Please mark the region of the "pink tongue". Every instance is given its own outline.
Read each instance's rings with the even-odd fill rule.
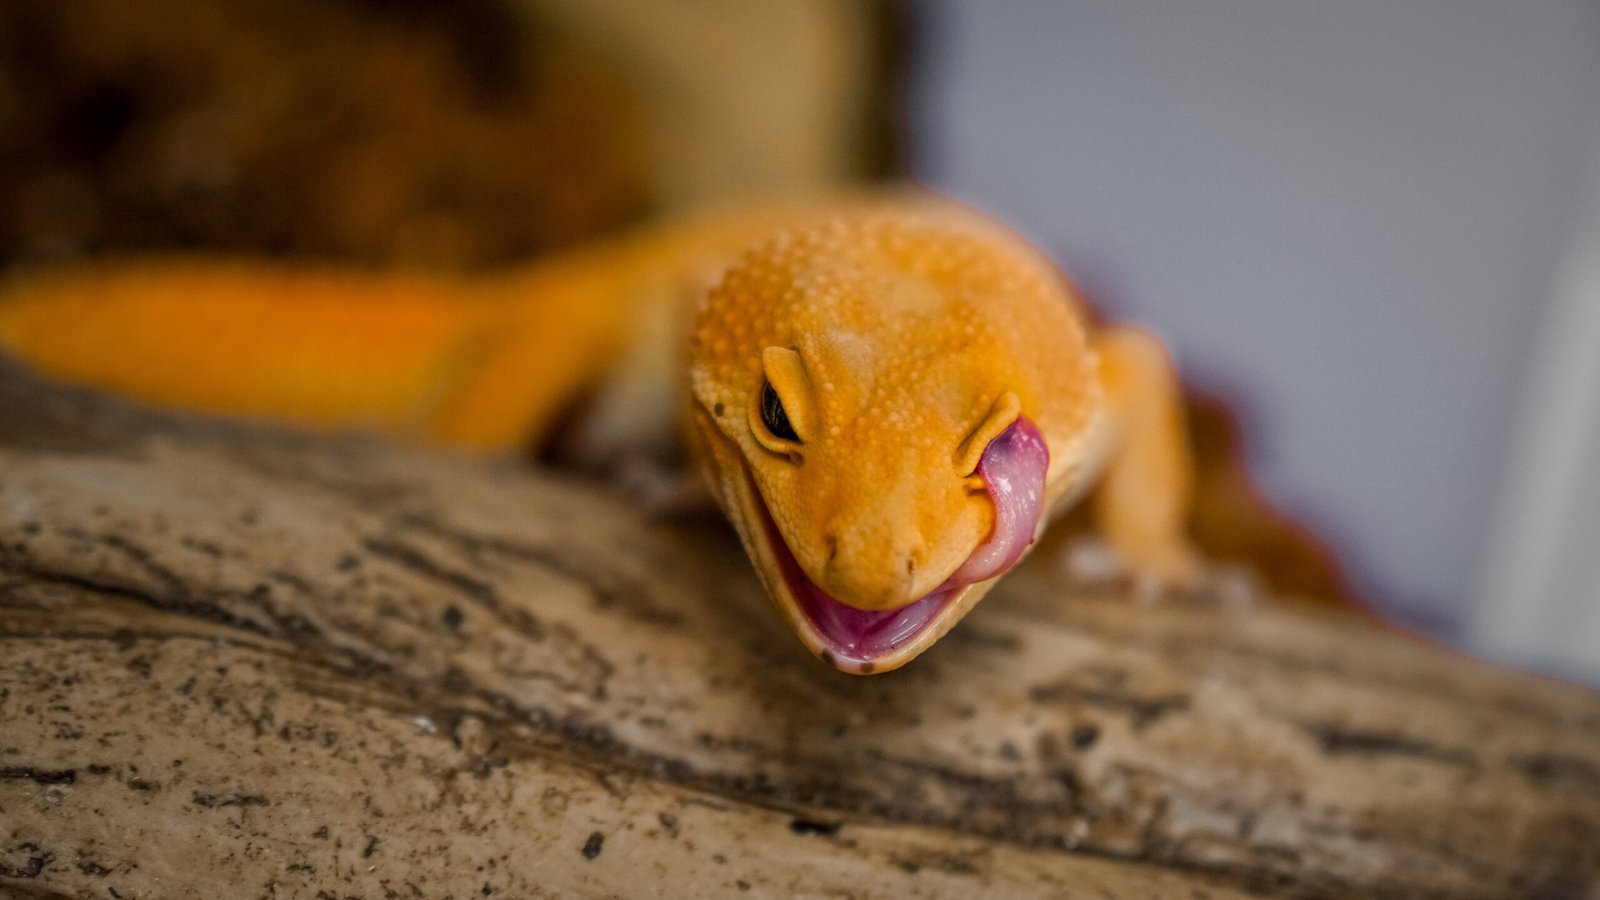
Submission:
[[[928,596],[894,610],[861,610],[835,600],[801,575],[795,565],[791,582],[806,615],[839,659],[863,662],[885,655],[915,637],[941,611],[949,597],[963,586],[992,578],[1008,569],[1021,557],[1034,538],[1042,503],[1044,481],[1049,459],[1048,449],[1038,429],[1026,418],[1021,418],[988,444],[976,470],[986,484],[995,508],[994,526],[989,537],[947,581]]]
[[[1044,483],[1049,461],[1048,448],[1036,426],[1028,418],[1020,417],[1007,430],[990,442],[979,462],[977,472],[984,481],[994,503],[995,521],[990,536],[949,579],[945,586],[960,586],[986,580],[1004,572],[1020,558],[1034,539],[1041,511]]]

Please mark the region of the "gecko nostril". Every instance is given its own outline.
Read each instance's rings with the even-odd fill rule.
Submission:
[[[829,565],[837,559],[839,543],[836,533],[829,532],[825,534],[823,538],[826,549],[826,558]]]
[[[928,546],[925,540],[919,538],[908,548],[906,553],[905,568],[907,577],[913,577],[920,566],[925,563],[928,555]]]

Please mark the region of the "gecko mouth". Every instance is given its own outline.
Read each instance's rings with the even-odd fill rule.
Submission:
[[[944,634],[985,593],[992,582],[1015,565],[1035,538],[1040,518],[1049,453],[1041,435],[1031,421],[1021,417],[987,446],[977,469],[994,504],[994,525],[989,536],[941,586],[922,598],[891,610],[864,610],[833,598],[806,575],[782,536],[754,485],[748,485],[765,534],[767,547],[782,577],[791,607],[785,611],[807,644],[839,669],[862,674],[887,671],[908,662]]]

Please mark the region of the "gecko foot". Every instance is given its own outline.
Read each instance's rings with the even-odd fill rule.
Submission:
[[[1135,567],[1109,543],[1094,535],[1079,535],[1064,544],[1058,559],[1058,569],[1076,588],[1096,592],[1116,591],[1126,593],[1143,606],[1167,602],[1182,602],[1238,609],[1252,608],[1266,598],[1267,591],[1258,574],[1249,567],[1238,563],[1198,560],[1185,579],[1176,581],[1155,571]]]
[[[672,465],[644,456],[631,456],[618,463],[613,475],[614,482],[650,515],[657,518],[692,516],[715,508],[711,495],[699,474],[690,468]]]

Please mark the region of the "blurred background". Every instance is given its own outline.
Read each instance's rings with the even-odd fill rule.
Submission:
[[[1168,339],[1188,380],[1203,468],[1197,530],[1213,554],[1252,562],[1282,591],[1367,601],[1392,620],[1497,660],[1600,684],[1600,4],[1568,0],[1297,4],[1219,0],[1122,4],[723,0],[673,4],[591,0],[11,0],[0,6],[0,264],[12,270],[100,254],[186,249],[449,271],[478,271],[558,251],[690,204],[907,177],[1007,219],[1052,253],[1107,316],[1138,322]]]

